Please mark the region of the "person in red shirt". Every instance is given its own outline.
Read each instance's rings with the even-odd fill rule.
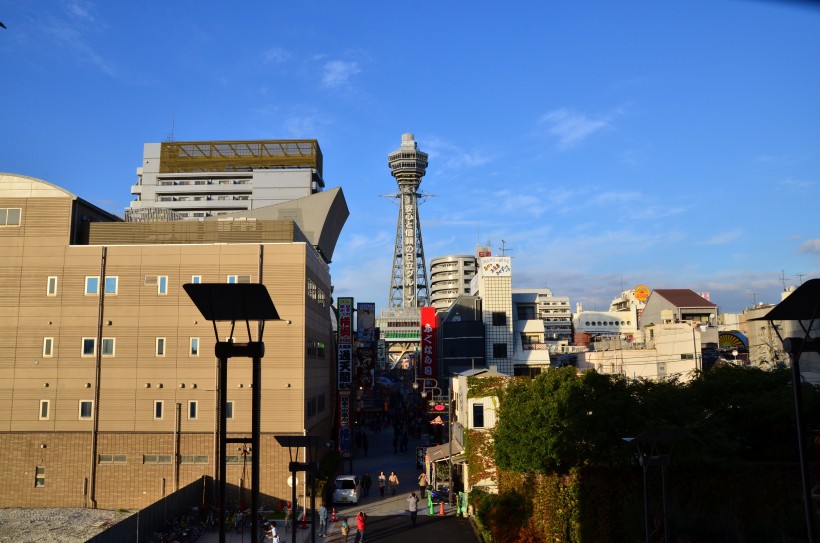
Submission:
[[[357,532],[355,540],[355,543],[364,543],[365,541],[366,514],[362,510],[356,515]]]

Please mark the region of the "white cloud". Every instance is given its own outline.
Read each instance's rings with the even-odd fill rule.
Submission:
[[[820,238],[815,238],[817,239],[808,240],[801,244],[799,251],[802,253],[814,254],[815,255],[820,256]]]
[[[548,133],[558,139],[558,148],[564,150],[569,149],[596,133],[608,129],[612,128],[610,116],[595,118],[589,117],[585,114],[562,108],[546,113],[540,120],[540,124],[546,125]]]
[[[361,72],[357,62],[349,61],[334,60],[324,64],[323,68],[324,72],[322,76],[322,83],[327,88],[336,88],[346,84],[351,77]]]
[[[290,59],[291,55],[289,51],[278,47],[273,47],[264,52],[263,57],[265,62],[270,63],[276,64],[280,64]]]
[[[428,153],[431,159],[436,162],[436,166],[444,169],[453,170],[459,170],[483,166],[493,161],[494,157],[483,149],[479,148],[473,148],[466,150],[455,144],[434,137],[425,140],[423,150]]]
[[[811,188],[815,183],[811,181],[806,181],[790,179],[785,179],[776,183],[779,188],[790,190],[803,190]]]
[[[728,231],[719,232],[707,239],[704,243],[707,245],[725,245],[736,241],[742,237],[742,230],[738,229]]]

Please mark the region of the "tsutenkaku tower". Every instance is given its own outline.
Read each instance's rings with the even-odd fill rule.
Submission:
[[[418,149],[412,133],[402,134],[401,148],[388,154],[388,163],[392,174],[397,181],[399,193],[394,196],[399,199],[399,211],[389,299],[389,307],[423,307],[429,304],[428,284],[418,207],[420,194],[418,190],[422,178],[425,174],[428,162],[428,155]]]

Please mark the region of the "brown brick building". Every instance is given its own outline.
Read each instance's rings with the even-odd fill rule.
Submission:
[[[213,324],[204,320],[181,287],[188,282],[264,282],[283,321],[269,322],[265,328],[266,354],[262,362],[261,492],[264,500],[289,498],[288,451],[280,448],[272,436],[282,434],[331,436],[335,404],[329,261],[348,212],[341,189],[333,189],[284,204],[205,221],[126,222],[49,183],[24,176],[0,173],[0,454],[3,458],[1,507],[66,507],[141,508],[202,476],[216,473],[216,366]],[[251,360],[230,359],[228,377],[228,431],[230,436],[250,432]],[[227,482],[238,486],[243,476],[243,455],[229,452]],[[237,326],[237,341],[245,341],[245,327]],[[250,481],[250,458],[244,481]]]

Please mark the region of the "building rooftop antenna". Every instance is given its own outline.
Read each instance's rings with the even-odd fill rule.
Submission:
[[[753,306],[755,306],[757,304],[756,299],[756,297],[758,293],[754,292],[747,293],[747,295],[749,295],[753,297]]]

